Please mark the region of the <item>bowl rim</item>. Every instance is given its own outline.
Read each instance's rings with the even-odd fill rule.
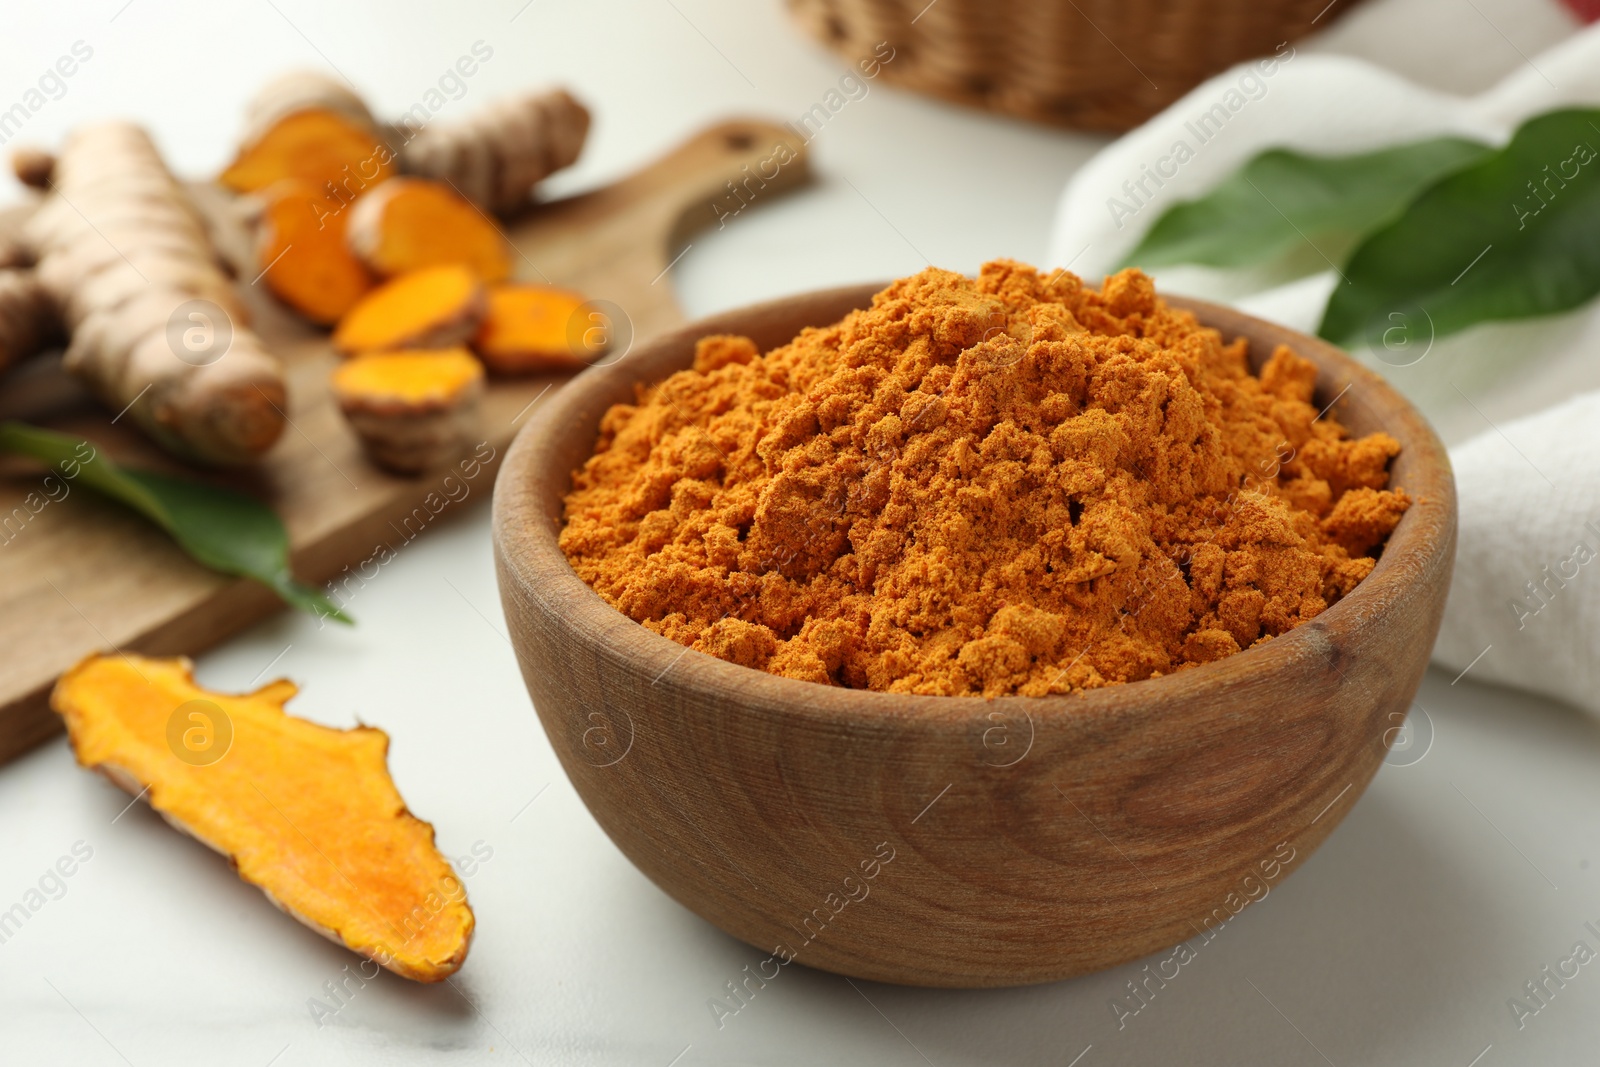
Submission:
[[[1338,667],[1338,636],[1356,633],[1413,594],[1409,584],[1453,553],[1456,518],[1455,490],[1448,454],[1426,418],[1384,378],[1329,342],[1218,304],[1162,293],[1167,304],[1194,313],[1201,325],[1220,330],[1226,343],[1246,334],[1240,325],[1287,345],[1319,367],[1318,396],[1323,378],[1334,374],[1348,383],[1327,405],[1330,409],[1347,393],[1366,393],[1404,424],[1380,427],[1401,441],[1400,463],[1408,473],[1403,486],[1413,499],[1371,573],[1353,591],[1314,618],[1271,640],[1215,661],[1139,681],[1044,695],[959,696],[901,693],[829,685],[771,674],[700,652],[651,631],[609,604],[577,574],[558,545],[561,518],[544,512],[536,496],[536,462],[551,448],[547,441],[588,416],[597,422],[611,402],[589,416],[595,396],[615,389],[619,378],[630,384],[646,380],[627,369],[664,349],[681,349],[686,369],[696,340],[709,334],[742,332],[739,324],[807,302],[840,302],[864,309],[888,281],[812,290],[712,314],[646,340],[613,362],[589,367],[538,406],[513,441],[495,480],[492,522],[493,549],[504,574],[553,610],[563,628],[590,645],[625,647],[638,670],[656,678],[683,667],[676,685],[737,695],[739,703],[775,708],[813,724],[894,729],[913,719],[931,728],[967,729],[995,711],[1022,707],[1035,729],[1060,717],[1077,726],[1137,713],[1153,704],[1193,698],[1196,688],[1231,687],[1310,657]],[[1256,369],[1271,349],[1249,338],[1251,364]]]

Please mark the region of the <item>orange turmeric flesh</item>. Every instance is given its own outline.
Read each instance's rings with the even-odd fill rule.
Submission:
[[[79,764],[100,771],[129,793],[140,794],[169,822],[230,859],[242,879],[262,889],[279,908],[331,939],[408,979],[434,983],[456,972],[466,957],[475,923],[462,884],[435,846],[433,828],[410,814],[386,771],[387,734],[371,727],[337,730],[288,715],[282,707],[298,690],[289,680],[277,680],[250,694],[232,695],[208,691],[194,683],[189,660],[94,655],[63,674],[52,694],[52,707],[63,716]]]
[[[291,178],[270,187],[264,194],[266,202],[258,229],[258,261],[263,267],[262,281],[281,300],[314,323],[333,325],[373,287],[377,281],[345,245],[346,219],[350,214],[308,182]]]
[[[342,412],[359,437],[370,460],[387,469],[402,474],[418,473],[451,460],[473,440],[479,428],[479,403],[484,391],[484,366],[464,347],[437,350],[412,350],[360,355],[341,363],[332,374],[332,388]]]
[[[402,411],[421,411],[454,405],[462,395],[474,389],[484,376],[482,364],[464,347],[446,349],[398,351],[357,356],[342,363],[333,371],[332,384],[335,395],[345,404],[357,404],[369,408],[390,408]]]
[[[418,178],[395,178],[382,184],[360,199],[352,209],[348,237],[350,247],[374,272],[387,277],[430,266],[457,263],[471,267],[485,281],[498,281],[509,275],[511,264],[505,239],[489,219],[446,184]]]
[[[580,369],[604,351],[603,334],[574,319],[586,301],[583,296],[572,292],[540,285],[515,283],[492,286],[488,291],[488,312],[472,345],[489,369],[501,376]]]
[[[397,166],[393,152],[369,130],[330,109],[310,108],[286,115],[240,151],[235,161],[220,174],[221,183],[242,194],[260,191],[285,178],[303,179],[321,190],[328,182],[355,195],[362,188],[392,176]]]
[[[368,294],[345,315],[332,335],[335,348],[346,355],[404,348],[440,348],[462,343],[476,334],[487,307],[484,286],[472,269],[461,265],[445,265],[414,271],[398,276]]]

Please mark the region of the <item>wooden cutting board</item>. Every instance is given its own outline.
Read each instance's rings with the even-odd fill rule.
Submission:
[[[195,654],[284,607],[271,592],[252,582],[219,576],[193,563],[151,524],[77,486],[43,492],[43,471],[8,457],[0,459],[0,761],[7,760],[61,729],[46,700],[56,676],[90,652],[115,649],[156,655]],[[289,365],[290,426],[263,464],[246,472],[200,475],[254,494],[272,505],[288,527],[295,574],[311,582],[347,580],[386,546],[397,549],[450,510],[488,496],[504,449],[531,409],[567,376],[492,381],[485,400],[477,464],[453,465],[418,478],[393,477],[368,463],[329,395],[326,378],[337,360],[325,336],[283,309],[242,272],[241,283],[259,334]],[[690,233],[807,180],[805,145],[787,128],[757,121],[730,121],[706,130],[642,169],[605,188],[533,208],[507,225],[517,278],[571,288],[606,306],[614,348],[605,358],[683,321],[666,273]],[[118,460],[166,470],[182,469],[66,379],[55,360],[41,359],[17,371],[0,387],[0,418],[18,418],[88,438]],[[213,216],[221,195],[213,189],[195,202]]]

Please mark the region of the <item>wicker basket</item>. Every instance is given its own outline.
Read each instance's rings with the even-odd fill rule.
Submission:
[[[882,77],[899,85],[965,104],[1073,128],[1122,131],[1140,123],[1213,74],[1243,60],[1273,53],[1280,44],[1324,27],[1352,4],[1352,0],[1181,0],[925,0],[788,0],[791,11],[812,35],[852,62],[869,59],[881,41],[894,47],[893,60],[880,65]]]

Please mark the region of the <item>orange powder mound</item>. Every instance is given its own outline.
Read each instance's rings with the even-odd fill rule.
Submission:
[[[1229,342],[1158,299],[1146,275],[1124,270],[1093,291],[1078,278],[1003,261],[987,264],[975,280],[934,268],[892,284],[863,309],[763,355],[744,337],[705,337],[693,366],[606,413],[594,454],[575,475],[560,544],[580,576],[611,604],[649,629],[705,653],[788,677],[874,690],[957,695],[1047,694],[1144,679],[1228,656],[1315,617],[1364,578],[1410,500],[1385,486],[1398,443],[1382,432],[1357,439],[1313,404],[1314,366],[1283,347],[1252,375],[1244,341]]]

